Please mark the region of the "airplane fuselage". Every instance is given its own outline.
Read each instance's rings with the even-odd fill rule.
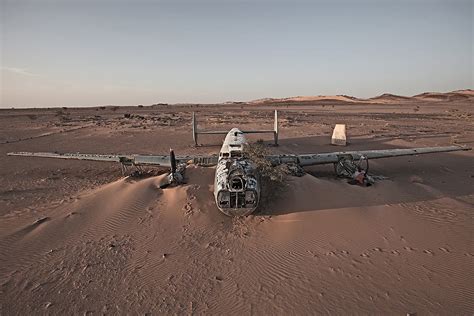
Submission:
[[[254,164],[243,155],[244,147],[247,143],[245,136],[238,128],[233,128],[228,132],[226,136],[219,154],[214,183],[214,193],[216,204],[220,211],[227,215],[234,216],[251,214],[257,208],[260,197],[260,186],[258,174]]]

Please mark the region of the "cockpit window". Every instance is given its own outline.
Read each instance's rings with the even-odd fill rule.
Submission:
[[[238,151],[231,151],[231,157],[234,158],[241,158],[242,156],[242,152]]]
[[[244,182],[242,178],[238,177],[231,179],[231,188],[234,190],[242,190],[244,186]]]

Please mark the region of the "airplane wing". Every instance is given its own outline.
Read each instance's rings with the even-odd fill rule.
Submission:
[[[112,155],[102,154],[93,154],[71,153],[61,153],[39,152],[11,152],[6,155],[13,156],[42,157],[43,158],[71,159],[93,161],[118,162],[125,165],[145,166],[150,165],[169,167],[171,167],[171,162],[170,155],[135,155],[137,154],[128,155],[110,154]],[[209,166],[217,164],[218,158],[217,156],[176,156],[176,163],[193,163],[198,165]]]
[[[341,159],[345,159],[349,158],[353,160],[357,160],[361,158],[371,159],[375,159],[423,154],[438,153],[458,151],[471,150],[471,148],[459,146],[446,146],[444,147],[426,147],[418,148],[396,149],[376,150],[354,151],[348,151],[313,154],[294,154],[272,155],[266,156],[273,164],[294,163],[303,167],[308,166],[324,164],[337,163]]]

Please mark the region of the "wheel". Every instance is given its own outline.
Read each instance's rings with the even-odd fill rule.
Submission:
[[[352,177],[357,168],[353,161],[352,157],[341,157],[338,162],[334,164],[335,168],[335,172],[338,177],[343,177],[348,178]]]

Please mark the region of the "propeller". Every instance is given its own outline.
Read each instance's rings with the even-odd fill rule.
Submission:
[[[177,168],[176,159],[174,152],[170,147],[170,158],[171,170],[171,174],[173,174],[175,173]]]
[[[160,188],[163,189],[168,187],[173,184],[178,184],[182,183],[183,179],[182,171],[178,171],[176,157],[174,153],[173,149],[170,148],[170,172],[166,178],[166,182],[160,184]]]

